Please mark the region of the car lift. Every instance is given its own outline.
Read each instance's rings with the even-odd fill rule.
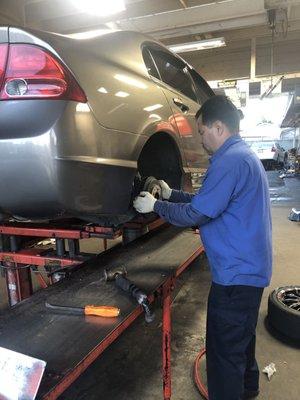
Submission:
[[[163,309],[162,324],[163,400],[171,400],[171,294],[177,278],[204,250],[199,241],[199,237],[191,230],[184,230],[170,226],[148,234],[124,246],[119,246],[92,257],[79,252],[79,239],[95,237],[106,239],[113,239],[123,235],[123,242],[127,242],[145,232],[157,229],[166,223],[159,219],[146,220],[142,218],[117,229],[102,227],[92,224],[64,228],[60,226],[47,227],[13,223],[0,226],[0,257],[6,276],[10,304],[15,306],[0,315],[0,346],[15,351],[46,361],[47,365],[37,396],[38,399],[55,399],[67,389],[81,374],[124,330],[128,328],[143,311],[142,307],[115,286],[104,281],[103,276],[104,269],[111,269],[126,266],[130,279],[147,294],[150,304],[161,295]],[[81,306],[83,301],[87,304],[113,305],[121,309],[120,317],[108,318],[88,316],[57,315],[46,309],[45,301],[62,305]],[[18,243],[20,237],[40,238],[54,238],[56,246],[56,254],[48,250],[31,247],[20,249]],[[32,295],[32,285],[30,271],[33,267],[44,290],[38,291]],[[48,273],[52,284],[48,286],[37,267],[44,267]],[[65,240],[67,239],[69,251],[66,253]],[[62,276],[68,276],[68,279],[58,279]],[[136,234],[131,233],[136,229]]]
[[[42,288],[49,286],[38,268],[44,268],[49,276],[50,284],[64,277],[72,266],[80,265],[84,261],[88,259],[92,255],[80,253],[79,242],[80,239],[96,238],[103,238],[104,250],[107,250],[107,240],[122,237],[123,243],[125,244],[135,239],[143,234],[156,229],[166,223],[162,220],[152,216],[146,218],[142,216],[117,228],[100,226],[95,224],[89,224],[83,225],[76,221],[72,224],[68,223],[66,228],[63,224],[48,226],[40,225],[8,223],[4,225],[0,225],[0,261],[5,272],[9,302],[11,306],[24,299],[32,295],[33,291],[32,286],[31,271],[35,273]],[[46,238],[51,238],[55,240],[55,250],[51,248],[46,249],[42,247],[36,246],[36,242]],[[20,245],[21,238],[31,238],[32,246],[23,248],[22,244]],[[68,244],[68,251],[66,251],[66,240]]]

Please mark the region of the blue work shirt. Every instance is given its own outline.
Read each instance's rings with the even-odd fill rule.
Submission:
[[[212,274],[212,279],[215,283],[223,285],[246,285],[260,287],[266,287],[270,283],[272,267],[272,252],[270,200],[268,184],[266,174],[261,162],[239,135],[233,135],[213,154],[210,160],[210,164],[199,192],[193,195],[178,191],[173,191],[170,200],[177,203],[157,201],[153,210],[171,223],[181,226],[193,225],[192,221],[201,221],[201,217],[206,216],[211,219],[202,225],[200,233],[210,265]]]

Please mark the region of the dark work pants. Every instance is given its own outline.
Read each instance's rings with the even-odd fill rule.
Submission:
[[[259,385],[259,373],[257,364],[255,358],[255,332],[263,288],[248,286],[225,286],[212,283],[208,299],[207,322],[206,345],[206,357],[209,400],[242,400],[245,389],[252,390],[257,390]]]

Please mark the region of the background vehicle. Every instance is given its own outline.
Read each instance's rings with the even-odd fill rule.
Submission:
[[[282,166],[286,165],[288,158],[288,153],[279,143],[272,140],[264,141],[250,141],[246,140],[247,143],[251,148],[263,162],[268,162],[273,164],[277,163],[277,164]]]
[[[207,160],[196,125],[195,114],[204,100],[213,94],[205,80],[179,57],[154,40],[140,33],[119,31],[102,33],[94,37],[82,39],[45,32],[27,31],[12,27],[1,27],[0,32],[0,192],[0,214],[33,220],[74,216],[101,223],[117,223],[130,219],[130,207],[132,198],[141,188],[146,178],[150,176],[166,180],[172,187],[181,188],[186,173],[199,171],[206,167]]]

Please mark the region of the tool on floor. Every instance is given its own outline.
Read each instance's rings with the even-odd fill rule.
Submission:
[[[104,317],[110,318],[111,317],[115,317],[119,316],[120,312],[120,309],[116,307],[112,306],[101,306],[87,305],[83,307],[72,307],[57,305],[50,304],[46,302],[45,304],[47,308],[60,313],[70,315],[88,315]]]
[[[151,310],[149,301],[146,294],[132,282],[127,278],[126,279],[127,272],[125,268],[114,271],[104,269],[104,278],[106,282],[115,281],[116,285],[123,290],[128,293],[132,295],[143,308],[145,315],[145,320],[148,324],[154,320],[155,316],[154,312]]]

